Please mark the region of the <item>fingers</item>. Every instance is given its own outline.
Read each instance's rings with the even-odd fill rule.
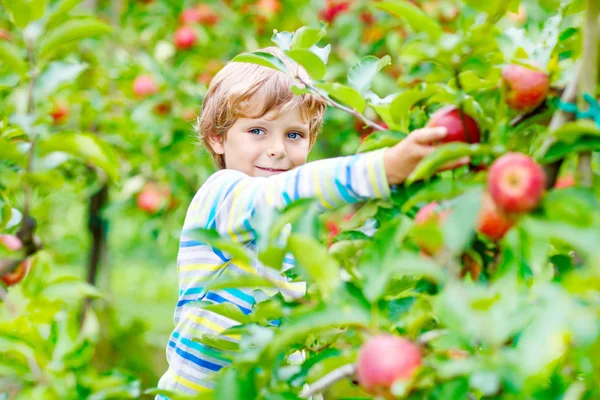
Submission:
[[[465,165],[469,163],[470,161],[470,157],[463,157],[463,158],[456,160],[453,161],[443,165],[443,166],[438,169],[438,171],[442,171],[454,169]]]
[[[417,143],[424,145],[428,145],[440,140],[447,136],[447,129],[444,127],[436,127],[434,128],[425,128],[417,129],[411,132],[409,136]]]

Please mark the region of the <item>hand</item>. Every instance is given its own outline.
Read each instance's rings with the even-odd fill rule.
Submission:
[[[393,147],[384,151],[384,165],[389,185],[401,184],[412,172],[421,160],[433,152],[436,148],[435,143],[444,138],[447,134],[446,128],[442,127],[425,128],[414,130],[404,139]],[[469,156],[447,164],[440,168],[439,171],[451,169],[467,164],[470,161]]]

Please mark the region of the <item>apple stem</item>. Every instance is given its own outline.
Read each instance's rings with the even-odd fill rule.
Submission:
[[[600,14],[600,2],[597,0],[587,0],[587,5],[586,18],[583,33],[583,41],[581,73],[578,82],[578,90],[579,94],[578,103],[578,107],[584,107],[585,103],[582,94],[589,93],[595,97],[598,74],[598,18]],[[584,152],[579,155],[579,160],[578,169],[581,185],[587,187],[591,187],[593,174],[591,163],[591,152]]]
[[[297,73],[295,76],[307,89],[321,97],[330,105],[334,107],[342,110],[360,119],[368,126],[374,129],[381,131],[387,130],[386,128],[369,119],[354,109],[350,108],[339,103],[332,99],[328,94],[323,92],[316,87],[310,83],[306,81]]]
[[[352,376],[356,373],[356,365],[352,363],[344,365],[334,370],[304,389],[299,397],[302,398],[308,398],[313,395],[321,392],[328,387],[337,382],[345,378]]]

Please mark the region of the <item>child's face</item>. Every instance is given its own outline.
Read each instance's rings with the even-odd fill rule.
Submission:
[[[226,168],[241,171],[250,176],[261,177],[267,177],[287,171],[306,163],[310,148],[309,125],[303,118],[298,108],[292,108],[281,113],[277,110],[271,110],[260,118],[239,118],[226,134],[225,139],[212,144],[213,150],[218,154],[224,154]]]

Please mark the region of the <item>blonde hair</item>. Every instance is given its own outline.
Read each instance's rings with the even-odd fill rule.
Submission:
[[[229,62],[212,79],[202,103],[202,111],[197,120],[196,128],[199,138],[212,157],[217,168],[225,169],[225,161],[223,155],[215,153],[209,142],[210,136],[220,136],[225,137],[226,133],[239,117],[250,118],[260,118],[273,109],[283,113],[293,107],[299,107],[302,117],[309,123],[310,145],[312,146],[321,130],[326,108],[326,102],[319,97],[309,93],[297,95],[290,90],[294,84],[301,86],[292,76],[265,66],[244,62]],[[305,81],[310,81],[308,74],[301,66],[289,60],[281,50],[275,47],[269,47],[258,50],[276,56],[285,64],[288,71],[297,73]],[[249,114],[254,96],[264,99],[261,109],[253,115]]]

